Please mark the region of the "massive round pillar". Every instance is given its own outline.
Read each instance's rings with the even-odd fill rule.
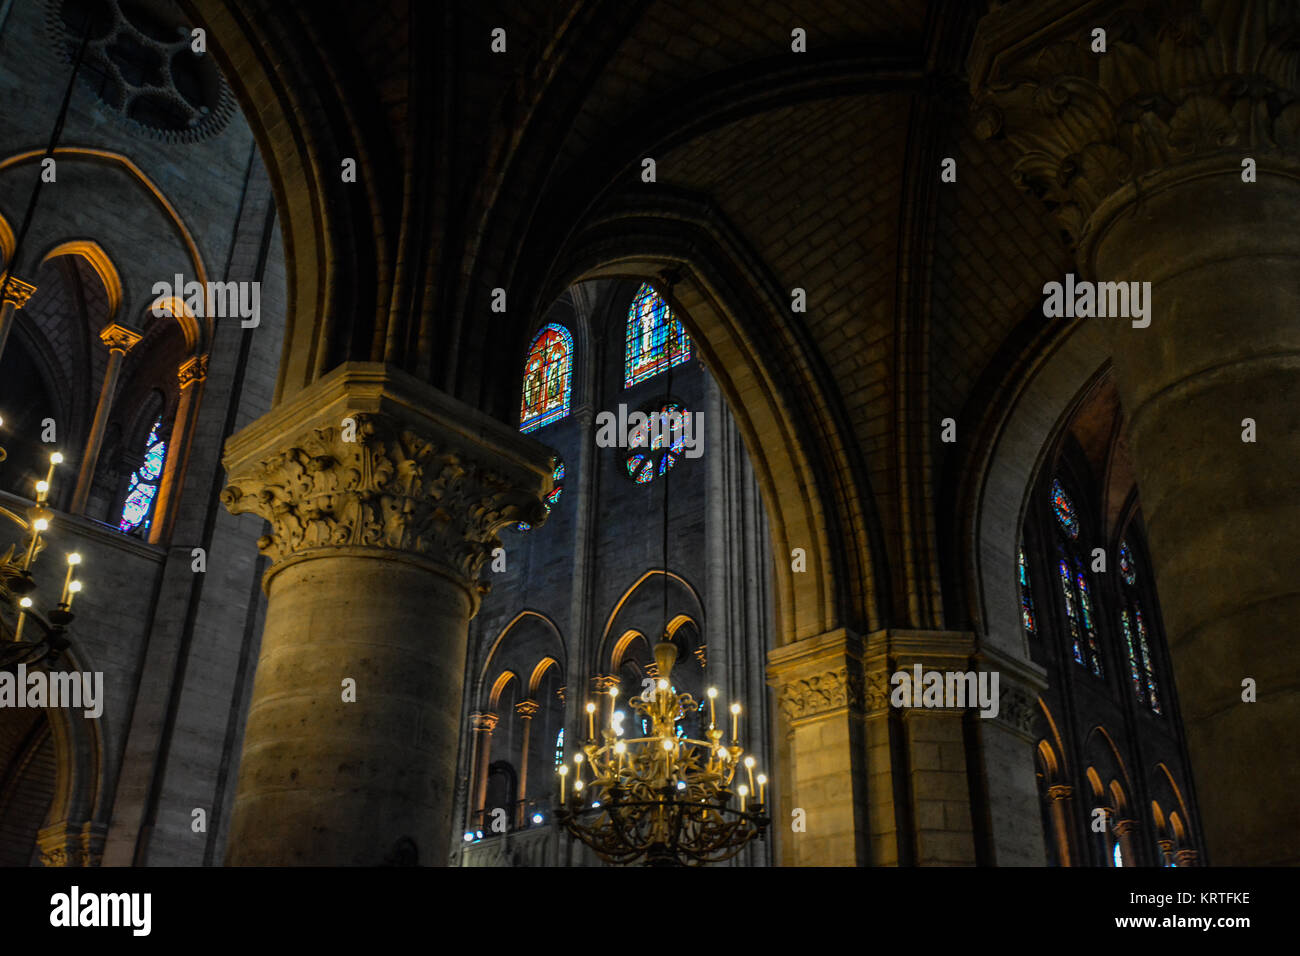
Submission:
[[[374,363],[348,363],[230,439],[224,460],[231,479],[222,499],[233,513],[255,512],[271,523],[259,546],[272,562],[265,579],[267,610],[235,797],[227,861],[231,865],[445,865],[448,856],[468,623],[479,604],[478,572],[498,542],[495,531],[512,521],[544,519],[540,498],[550,477],[549,457],[541,445],[403,374]]]
[[[1126,416],[1210,864],[1300,864],[1300,833],[1294,825],[1293,796],[1300,782],[1300,661],[1293,638],[1300,605],[1296,574],[1300,520],[1300,195],[1300,111],[1295,13],[1286,4],[1202,2],[1198,4],[1113,2],[1066,6],[1055,3],[1007,5],[982,21],[972,57],[972,83],[985,132],[1005,136],[1020,153],[1019,176],[1046,200],[1075,242],[1081,280],[1150,284],[1145,316],[1083,319],[1108,324],[1116,380]]]

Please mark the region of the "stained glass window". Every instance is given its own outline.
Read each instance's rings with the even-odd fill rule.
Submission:
[[[1022,617],[1022,622],[1025,632],[1031,636],[1035,634],[1035,616],[1024,549],[1022,542],[1018,550],[1018,571]]]
[[[1136,584],[1136,573],[1132,556],[1126,541],[1121,541],[1119,553],[1119,565],[1121,574],[1125,583],[1131,586]]]
[[[686,441],[686,424],[689,413],[678,403],[667,403],[651,414],[652,421],[657,422],[657,427],[651,429],[650,434],[644,439],[648,446],[634,447],[630,449],[625,460],[626,473],[637,483],[646,484],[665,474],[676,465],[682,456]],[[674,421],[680,422],[679,427],[674,428]]]
[[[1066,493],[1058,480],[1054,479],[1051,487],[1052,505],[1054,513],[1063,530],[1073,539],[1077,538],[1079,529],[1077,515],[1072,501]]]
[[[1071,572],[1067,560],[1062,556],[1058,563],[1064,604],[1071,639],[1074,660],[1081,665],[1085,664],[1082,649],[1080,629]]]
[[[569,414],[571,393],[573,345],[572,337],[568,330],[558,324],[546,324],[538,333],[531,346],[527,357],[524,374],[520,431],[527,433],[564,418]]]
[[[548,517],[553,507],[559,502],[563,491],[565,475],[565,464],[556,456],[554,460],[554,464],[552,476],[553,480],[553,488],[543,501]],[[527,522],[517,522],[512,529],[519,532],[525,532],[531,529],[531,524]]]
[[[1080,605],[1089,652],[1090,669],[1095,676],[1103,676],[1103,670],[1092,609],[1091,600],[1085,575],[1081,570],[1076,570],[1076,580],[1080,601]]]
[[[556,738],[554,756],[555,768],[558,772],[559,767],[564,763],[564,729],[560,728]]]
[[[689,337],[682,323],[675,317],[665,301],[649,284],[643,284],[633,299],[628,314],[625,357],[625,387],[631,387],[691,358],[691,347]]]
[[[1120,614],[1121,627],[1124,633],[1130,668],[1130,676],[1137,699],[1158,715],[1162,712],[1153,659],[1137,586],[1138,575],[1136,558],[1125,540],[1120,545],[1121,596],[1123,604]]]
[[[160,416],[154,423],[145,444],[145,451],[141,465],[130,476],[127,494],[124,501],[119,526],[120,531],[130,534],[148,531],[152,518],[152,509],[158,490],[166,452],[166,442],[161,438],[162,420]]]
[[[1123,867],[1123,858],[1121,845],[1118,841],[1114,844],[1112,853],[1113,865],[1116,867]]]

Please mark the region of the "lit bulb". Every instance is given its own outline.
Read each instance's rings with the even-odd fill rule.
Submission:
[[[594,703],[588,702],[586,705],[586,712],[590,714],[595,712],[595,707]]]
[[[69,591],[73,593],[79,593],[82,589],[82,582],[75,580],[69,583]]]
[[[685,790],[687,785],[685,781],[679,780],[676,785],[676,789],[680,791]]]
[[[662,679],[658,681],[658,689],[662,691],[668,689],[669,685],[666,680]]]
[[[672,740],[668,739],[664,739],[662,743],[664,751],[670,751],[674,749],[674,744]]]
[[[544,822],[544,816],[540,813],[535,813],[532,818],[532,822],[535,824],[540,824]]]
[[[757,777],[757,781],[761,787],[767,783],[767,777],[763,774],[759,774]]]
[[[618,698],[619,690],[617,685],[610,687],[609,691],[609,695],[613,698]]]
[[[464,842],[472,842],[474,838],[473,832],[465,832],[464,835]]]
[[[745,767],[751,769],[754,767],[756,762],[754,757],[752,755],[746,757],[744,761]]]
[[[593,801],[592,806],[594,808],[599,808],[601,804],[600,803],[599,801]]]
[[[32,607],[33,603],[31,597],[22,597],[19,602],[20,606],[24,608],[28,608]]]
[[[67,563],[70,565],[80,565],[82,558],[79,553],[74,552],[67,555]]]
[[[614,751],[615,753],[620,755],[626,752],[626,745],[623,741],[619,741],[615,744]]]
[[[48,529],[49,524],[47,520],[43,518],[35,520],[34,524],[35,530],[39,532],[43,532]]]
[[[707,691],[707,695],[710,699],[714,699],[718,696],[718,692],[716,687],[710,687]]]
[[[49,489],[49,483],[43,479],[36,482],[35,488],[38,494],[42,495],[47,493]]]
[[[747,796],[749,792],[748,788],[745,784],[741,784],[737,789],[738,794],[743,798]]]
[[[582,780],[578,779],[579,780],[575,780],[574,787],[575,792],[578,792],[582,790],[584,785]]]
[[[729,754],[725,748],[718,748],[717,754],[720,760],[725,761],[729,758]]]
[[[584,757],[582,753],[576,753],[574,756],[574,760],[575,764],[582,764]]]
[[[558,773],[562,776],[567,775],[568,771],[567,764],[561,764],[558,769]]]
[[[63,455],[59,452],[55,452],[50,455],[50,462],[54,465],[58,465],[62,463],[64,459]]]
[[[733,703],[730,708],[730,712],[734,715],[739,715],[741,708],[739,703]]]

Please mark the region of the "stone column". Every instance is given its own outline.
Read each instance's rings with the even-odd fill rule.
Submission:
[[[170,434],[158,495],[150,528],[149,542],[160,545],[168,540],[175,518],[176,503],[179,499],[189,458],[191,439],[197,426],[199,401],[206,381],[209,355],[205,353],[186,360],[178,368],[179,399]]]
[[[1208,852],[1219,865],[1295,865],[1300,862],[1300,828],[1295,828],[1290,799],[1300,784],[1300,659],[1287,623],[1300,618],[1300,592],[1294,583],[1300,510],[1300,256],[1300,50],[1279,40],[1295,32],[1294,10],[1287,4],[1099,2],[1080,5],[1063,1],[1000,6],[981,21],[969,65],[983,132],[1006,136],[1021,155],[1016,175],[1046,201],[1077,246],[1082,279],[1150,283],[1149,327],[1136,327],[1126,318],[1101,318],[1112,337],[1115,376],[1126,418],[1172,663],[1181,713]],[[1106,29],[1107,53],[1091,52],[1093,29]],[[1242,701],[1246,679],[1256,682],[1256,702]]]
[[[15,319],[15,312],[25,306],[37,287],[11,275],[6,277],[0,295],[0,357],[2,357],[7,340]]]
[[[468,829],[474,829],[474,815],[484,808],[491,752],[492,734],[499,720],[498,715],[491,713],[481,713],[472,715],[475,746],[475,754],[473,766],[473,784],[470,789],[471,801],[469,812],[471,823]]]
[[[1161,857],[1160,866],[1168,866],[1174,861],[1173,846],[1173,841],[1166,839],[1162,839],[1157,842],[1161,852]]]
[[[779,777],[772,790],[774,826],[782,828],[781,861],[784,865],[854,866],[868,863],[868,847],[861,638],[849,631],[841,629],[774,649],[768,654],[768,678],[787,734],[786,758],[778,766]]]
[[[109,357],[98,403],[88,438],[82,454],[79,472],[69,512],[75,514],[84,512],[91,489],[122,363],[128,351],[138,343],[142,337],[139,333],[116,324],[110,324],[101,331],[100,339],[109,348]]]
[[[521,750],[517,789],[517,797],[518,805],[515,825],[521,828],[527,825],[527,814],[526,801],[530,738],[532,719],[540,709],[538,703],[532,700],[524,700],[517,703],[515,709],[521,723]]]
[[[538,442],[400,371],[375,363],[345,363],[227,441],[224,463],[231,479],[221,499],[233,513],[255,513],[271,524],[258,546],[272,563],[264,579],[268,605],[234,802],[227,862],[233,865],[375,865],[399,846],[411,847],[419,865],[444,865],[448,854],[468,624],[480,601],[479,571],[499,542],[496,531],[515,521],[543,522],[542,496],[550,489],[549,453]]]
[[[1178,867],[1194,867],[1199,866],[1199,856],[1196,850],[1192,849],[1181,849],[1176,852],[1175,856],[1176,862]]]
[[[1048,788],[1048,796],[1055,833],[1056,846],[1061,867],[1073,866],[1071,847],[1072,794],[1074,789],[1068,785],[1056,784]]]

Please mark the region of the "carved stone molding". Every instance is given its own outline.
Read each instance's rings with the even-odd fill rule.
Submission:
[[[113,323],[106,326],[100,331],[99,336],[104,345],[112,351],[118,351],[124,354],[130,351],[143,338],[140,333],[118,324]]]
[[[16,309],[21,309],[25,306],[37,289],[37,287],[14,276],[8,276],[5,280],[0,296],[1,301],[12,303]]]
[[[978,130],[987,137],[1004,135],[1020,155],[1013,173],[1018,184],[1044,199],[1073,241],[1080,242],[1098,205],[1125,185],[1193,158],[1223,155],[1226,167],[1240,171],[1240,158],[1282,160],[1292,166],[1300,155],[1300,111],[1296,83],[1300,62],[1300,9],[1290,4],[1171,0],[1098,0],[1088,3],[1034,1],[1002,5],[982,19],[972,48],[970,72]],[[1092,52],[1093,30],[1105,29],[1106,53]]]
[[[1039,717],[1038,699],[1036,695],[1022,686],[1007,679],[1007,675],[1003,672],[1000,676],[999,690],[998,715],[993,719],[1032,743],[1036,740],[1035,730]]]
[[[179,387],[183,389],[194,383],[205,380],[208,368],[208,353],[192,357],[180,365],[178,369],[178,377]]]
[[[863,704],[863,680],[856,670],[846,665],[825,672],[795,679],[781,686],[778,693],[778,705],[788,721],[818,716],[825,713],[846,707],[855,711],[861,711]]]
[[[875,669],[870,671],[866,674],[865,687],[865,705],[868,713],[875,713],[889,711],[891,689],[889,673],[885,670]]]
[[[521,520],[538,526],[547,516],[541,498],[549,489],[549,455],[533,440],[401,372],[375,363],[347,363],[228,440],[224,461],[230,480],[220,499],[233,514],[254,513],[270,522],[270,533],[259,539],[258,547],[271,561],[268,580],[288,561],[325,556],[330,549],[387,553],[421,560],[463,584],[475,602],[487,586],[476,583],[481,568],[500,543],[496,532]]]

